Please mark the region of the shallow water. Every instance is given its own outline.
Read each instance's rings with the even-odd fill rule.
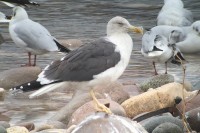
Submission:
[[[39,7],[32,7],[27,9],[29,15],[31,19],[40,23],[46,27],[51,33],[54,36],[58,39],[72,39],[72,38],[85,40],[90,39],[94,39],[105,35],[106,24],[108,20],[115,16],[122,16],[128,19],[132,24],[149,28],[156,25],[156,17],[162,5],[162,1],[158,0],[123,0],[123,2],[116,0],[109,1],[107,0],[75,0],[71,1],[59,0],[35,0],[42,5]],[[25,100],[22,98],[19,100],[15,100],[11,101],[11,99],[7,100],[6,104],[0,102],[0,120],[10,121],[12,124],[16,123],[28,121],[40,122],[41,119],[51,117],[55,112],[56,108],[61,107],[63,103],[53,103],[51,100],[51,108],[48,100]],[[134,44],[134,48],[130,63],[127,69],[121,78],[123,80],[132,80],[137,83],[153,75],[153,69],[152,64],[142,57],[140,52],[141,44],[141,35],[137,35],[133,34]],[[0,24],[0,32],[6,39],[6,43],[1,45],[0,54],[0,72],[13,68],[20,67],[21,64],[26,63],[27,59],[27,56],[21,48],[17,48],[15,44],[11,41],[8,33],[7,24]],[[194,55],[185,55],[185,57],[188,61],[186,68],[186,79],[194,83],[200,80],[200,61],[199,54]],[[63,56],[63,54],[51,53],[52,54],[39,55],[37,61],[38,65],[43,68],[53,60],[57,59]],[[200,19],[199,12],[200,14],[199,8],[200,4],[199,0],[184,0],[185,6],[193,12],[196,20]],[[173,74],[177,79],[182,79],[182,67],[170,64],[168,73]],[[2,12],[6,13],[7,15],[11,14],[11,8],[10,8],[2,4],[0,6]],[[157,68],[159,73],[164,73],[164,65],[159,65],[158,63]]]

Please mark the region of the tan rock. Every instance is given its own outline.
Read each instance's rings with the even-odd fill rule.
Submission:
[[[77,125],[79,123],[88,116],[96,112],[96,111],[93,101],[89,101],[91,102],[88,102],[83,105],[79,108],[73,113],[68,125],[69,128],[72,125]],[[100,103],[105,104],[109,103],[110,106],[109,107],[113,114],[115,114],[121,116],[126,116],[125,111],[122,106],[117,103],[113,101],[111,101],[107,99],[99,99],[99,101]]]
[[[37,67],[19,67],[21,68],[16,68],[4,71],[0,73],[0,87],[4,88],[5,89],[9,89],[13,87],[24,83],[29,82],[33,80],[36,80],[39,73],[42,71],[41,68]]]
[[[116,102],[120,104],[126,100],[130,97],[128,93],[125,90],[124,92],[123,85],[119,82],[117,81],[110,84],[111,85],[105,86],[97,87],[94,89],[95,93],[103,94],[106,97],[104,98],[109,98]]]
[[[132,118],[137,115],[142,113],[154,111],[162,108],[169,107],[173,106],[175,104],[174,99],[177,97],[183,98],[182,93],[182,85],[178,83],[170,83],[168,84],[167,84],[152,90],[133,97],[129,99],[122,103],[122,106],[125,110],[128,117]],[[185,97],[187,97],[196,95],[197,91],[189,92],[188,93],[185,89],[184,92]]]
[[[13,127],[7,128],[7,133],[29,133],[29,132],[25,127],[15,126]]]

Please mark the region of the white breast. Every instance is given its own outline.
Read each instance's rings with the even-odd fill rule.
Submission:
[[[126,68],[129,62],[129,61],[131,54],[133,46],[133,43],[131,37],[127,34],[115,34],[115,35],[108,37],[108,41],[109,39],[112,43],[116,44],[116,52],[120,51],[121,59],[118,64],[115,65],[115,67],[113,67],[99,74],[94,76],[94,80],[90,81],[90,83],[88,84],[92,85],[99,84],[101,82],[103,83],[108,82],[112,82],[118,79],[122,74]]]

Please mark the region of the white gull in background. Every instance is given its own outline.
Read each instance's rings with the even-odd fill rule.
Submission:
[[[193,17],[192,12],[184,8],[184,5],[182,1],[180,0],[164,0],[164,4],[161,10],[158,15],[157,20],[157,25],[162,25],[179,26],[189,26],[191,25],[193,21]]]
[[[165,74],[167,74],[167,62],[169,62],[169,61],[176,64],[180,64],[180,60],[178,59],[180,58],[181,60],[185,60],[180,52],[176,47],[177,46],[173,44],[169,44],[169,42],[168,38],[155,32],[151,31],[148,31],[143,35],[142,40],[142,45],[141,52],[144,57],[149,59],[149,60],[153,62],[154,69],[155,71],[155,75],[158,75],[156,68],[155,63],[165,63]],[[172,36],[170,38],[174,40]],[[179,58],[177,57],[178,56],[179,56]]]
[[[0,2],[1,2],[7,5],[8,6],[12,7],[19,6],[26,6],[30,5],[35,6],[39,6],[39,4],[38,3],[27,0],[0,0]]]
[[[128,33],[128,31],[133,31],[139,33],[143,33],[142,29],[133,26],[124,18],[118,16],[113,18],[108,22],[107,27],[107,36],[96,40],[87,45],[84,45],[77,49],[71,52],[61,59],[53,62],[42,71],[39,75],[37,80],[12,88],[11,90],[27,92],[25,91],[38,90],[29,96],[29,98],[33,98],[53,90],[59,88],[63,85],[67,87],[71,82],[81,84],[75,91],[81,91],[81,93],[84,89],[87,93],[90,89],[90,94],[91,94],[98,107],[102,109],[108,113],[110,112],[105,106],[99,103],[96,99],[92,90],[97,86],[104,86],[108,85],[118,79],[122,74],[128,65],[132,50],[133,46],[133,42],[131,37]]]
[[[29,61],[27,65],[30,66],[35,66],[36,64],[36,55],[43,54],[47,52],[58,51],[64,52],[68,52],[71,51],[60,44],[58,42],[48,31],[47,29],[40,24],[29,19],[28,16],[28,15],[24,8],[18,6],[13,8],[13,16],[9,24],[9,32],[11,36],[12,39],[16,45],[25,49],[28,51]],[[31,60],[31,56],[32,54],[35,55],[34,58],[34,62],[32,65]]]

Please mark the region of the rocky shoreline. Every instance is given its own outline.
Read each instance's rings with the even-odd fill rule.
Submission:
[[[33,122],[22,123],[18,123],[15,125],[11,125],[6,121],[0,121],[0,133],[49,133],[53,132],[60,133],[67,133],[71,132],[76,133],[85,133],[89,130],[97,130],[108,133],[111,129],[115,129],[119,131],[126,130],[129,132],[137,131],[143,133],[147,132],[158,133],[164,133],[170,131],[177,133],[181,133],[188,130],[183,124],[180,114],[182,110],[183,100],[182,92],[183,85],[174,81],[174,79],[172,75],[165,74],[163,75],[154,76],[137,85],[133,81],[121,82],[116,82],[107,87],[97,87],[95,93],[100,102],[109,106],[113,114],[97,113],[93,106],[90,95],[86,93],[73,97],[68,103],[61,108],[48,120],[42,120],[42,124],[38,125]],[[18,85],[24,82],[28,82],[37,78],[38,73],[42,72],[40,67],[21,67],[2,72],[0,75],[0,86],[2,87],[0,90],[0,98],[2,102],[10,94],[8,89],[12,86]],[[198,89],[193,90],[192,86],[185,85],[188,89],[183,91],[186,102],[186,116],[190,131],[196,132],[200,131],[198,118],[199,106],[198,100],[200,96],[198,93]],[[48,98],[55,100],[66,100],[66,98],[62,95],[74,91],[73,86],[69,88],[62,87],[58,92],[52,92],[37,99]],[[24,99],[29,99],[25,95]],[[105,124],[107,121],[109,124]]]

